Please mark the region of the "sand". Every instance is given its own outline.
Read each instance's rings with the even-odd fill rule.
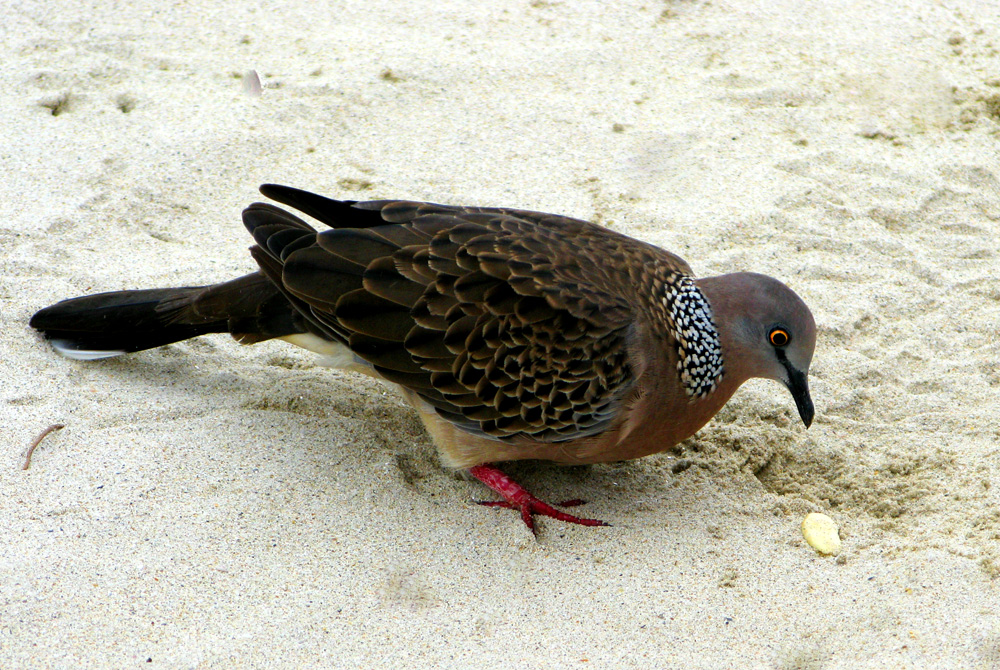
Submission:
[[[561,2],[289,2],[264,10],[256,3],[8,2],[0,30],[0,249],[0,668],[218,667],[460,668],[1000,668],[1000,54],[1000,4],[983,0],[803,3],[793,0]],[[239,215],[262,181],[284,183],[346,198],[404,197],[453,203],[515,206],[585,217],[676,251],[701,275],[749,269],[781,278],[814,310],[820,335],[811,378],[818,418],[806,432],[785,389],[771,382],[753,381],[697,436],[670,452],[634,462],[571,469],[525,462],[509,471],[544,499],[586,498],[586,513],[614,523],[598,530],[543,520],[535,541],[513,513],[476,506],[484,487],[441,468],[414,412],[378,381],[317,367],[311,355],[278,342],[245,348],[217,335],[102,363],[84,364],[59,358],[26,324],[33,311],[59,299],[95,291],[217,282],[253,269]],[[814,510],[830,515],[841,528],[842,554],[823,558],[804,542],[799,523]],[[26,446],[53,422],[66,424],[37,447],[30,470],[21,470]],[[259,73],[261,95],[245,93],[244,73]]]

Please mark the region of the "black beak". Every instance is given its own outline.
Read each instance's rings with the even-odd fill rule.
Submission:
[[[806,374],[792,366],[785,358],[782,362],[788,373],[789,379],[787,386],[792,395],[801,418],[807,429],[811,424],[814,417],[814,406],[810,394]]]
[[[806,374],[793,366],[786,356],[783,350],[777,349],[776,354],[779,361],[787,371],[789,381],[786,384],[792,395],[802,421],[807,428],[811,425],[814,415],[814,406],[810,394]]]

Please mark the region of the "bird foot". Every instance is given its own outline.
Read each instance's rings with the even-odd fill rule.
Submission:
[[[522,520],[532,533],[536,533],[533,515],[538,514],[566,522],[589,526],[608,526],[609,524],[601,520],[578,517],[559,510],[535,497],[497,468],[486,465],[479,465],[469,469],[470,474],[503,497],[505,501],[477,501],[477,503],[486,506],[519,510]],[[560,507],[570,507],[582,505],[586,501],[574,499],[559,503]]]

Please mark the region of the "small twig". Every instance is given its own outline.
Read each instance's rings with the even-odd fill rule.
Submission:
[[[26,453],[25,461],[21,470],[28,470],[30,466],[33,452],[46,436],[53,432],[64,428],[64,424],[53,424],[44,430],[33,442],[28,449]]]

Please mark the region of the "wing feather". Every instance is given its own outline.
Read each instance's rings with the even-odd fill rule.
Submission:
[[[656,310],[656,296],[636,297],[636,286],[654,286],[657,277],[690,276],[690,268],[678,257],[585,221],[525,210],[459,207],[408,201],[341,202],[288,187],[265,185],[261,192],[332,227],[319,233],[293,215],[271,205],[254,204],[243,215],[258,246],[253,254],[263,270],[320,334],[343,343],[387,379],[413,390],[444,417],[466,431],[503,440],[529,439],[553,442],[576,439],[605,430],[630,390],[634,374],[628,355],[629,336],[640,313]],[[669,323],[662,336],[669,347],[673,325]]]

